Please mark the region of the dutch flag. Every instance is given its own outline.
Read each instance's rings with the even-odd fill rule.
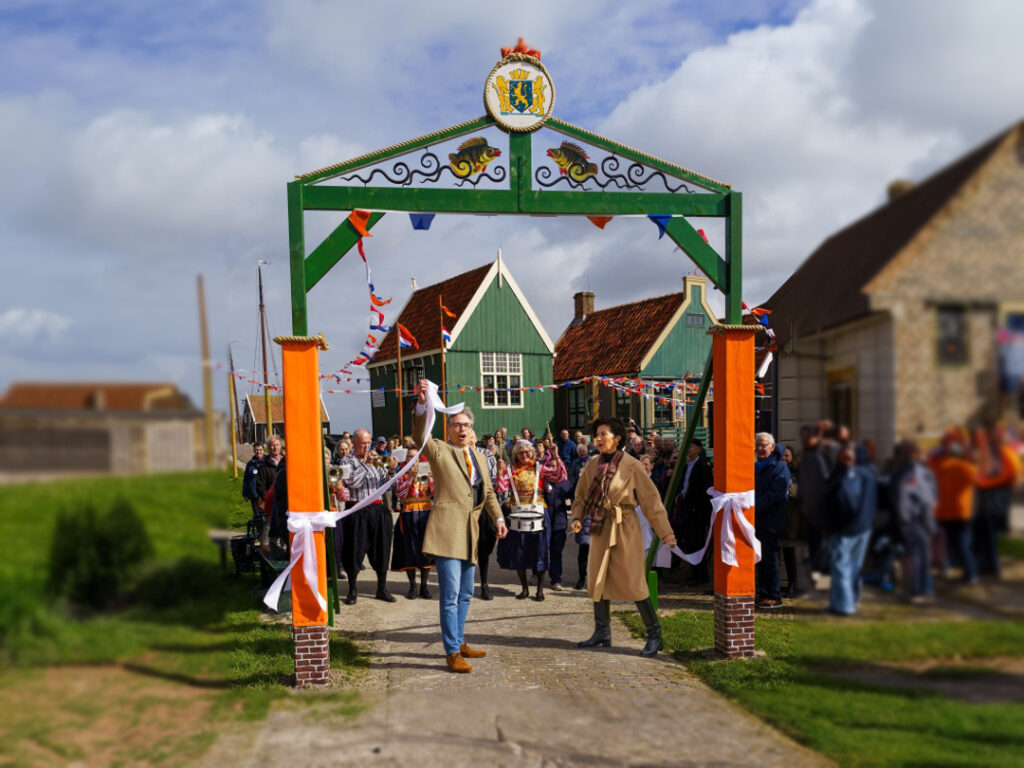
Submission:
[[[451,342],[451,336],[447,329],[446,330],[443,325],[441,329],[442,331],[442,336],[443,342],[447,344]]]

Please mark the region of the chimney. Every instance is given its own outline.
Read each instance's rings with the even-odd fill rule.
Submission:
[[[411,278],[411,288],[413,292],[417,291],[418,290],[418,286],[417,281],[415,276],[414,274]]]
[[[888,198],[890,202],[904,195],[910,191],[915,187],[915,182],[904,179],[895,179],[887,186]]]
[[[594,293],[589,291],[582,291],[574,294],[574,324],[581,322],[588,316],[594,313]]]

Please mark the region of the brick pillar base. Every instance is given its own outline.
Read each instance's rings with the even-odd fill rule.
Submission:
[[[317,686],[325,686],[329,684],[329,654],[328,631],[326,626],[303,626],[293,627],[295,674],[295,686],[299,688]]]
[[[752,657],[754,653],[754,596],[727,596],[716,593],[714,597],[714,646],[717,653],[726,658]]]

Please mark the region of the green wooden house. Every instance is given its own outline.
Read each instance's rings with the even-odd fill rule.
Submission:
[[[707,331],[717,320],[706,299],[707,278],[686,275],[681,292],[595,311],[593,292],[580,292],[574,295],[574,318],[557,342],[554,369],[554,381],[561,386],[556,392],[553,429],[585,429],[598,416],[631,419],[645,432],[655,429],[672,435],[681,432],[688,418],[696,417],[704,424],[704,413],[688,413],[684,404],[684,389],[681,385],[673,391],[656,387],[655,382],[671,382],[702,373],[712,343]],[[602,385],[594,378],[584,383],[580,379],[599,377],[641,379],[644,385],[618,388]],[[625,390],[639,388],[642,394],[633,394]],[[674,396],[677,403],[664,402]]]
[[[374,435],[399,435],[397,322],[406,328],[416,339],[419,348],[401,348],[402,386],[404,392],[401,431],[410,435],[415,396],[410,393],[423,376],[439,384],[442,380],[442,320],[451,337],[444,351],[447,403],[466,402],[474,412],[476,434],[482,437],[506,426],[511,434],[526,426],[538,434],[546,428],[554,412],[553,393],[550,389],[530,391],[532,387],[551,384],[554,345],[503,261],[499,250],[496,261],[432,285],[415,290],[380,345],[375,361],[368,366],[372,390],[371,397],[371,415]],[[442,315],[441,304],[457,316],[453,319]],[[439,421],[434,434],[442,434]]]

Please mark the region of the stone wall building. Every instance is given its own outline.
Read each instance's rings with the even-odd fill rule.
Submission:
[[[171,383],[53,382],[15,382],[0,400],[0,480],[13,481],[80,474],[133,474],[192,470],[208,466],[205,444],[204,415]],[[222,459],[225,454],[223,418],[215,424],[215,456]]]
[[[855,439],[875,441],[880,462],[891,455],[895,442],[908,436],[930,444],[946,427],[1002,419],[1016,424],[1022,417],[1019,370],[1009,353],[1024,342],[1024,123],[1019,123],[919,183],[893,182],[886,204],[827,239],[767,302],[781,349],[775,369],[777,428],[781,441],[797,444],[800,426],[826,417],[851,426]]]

